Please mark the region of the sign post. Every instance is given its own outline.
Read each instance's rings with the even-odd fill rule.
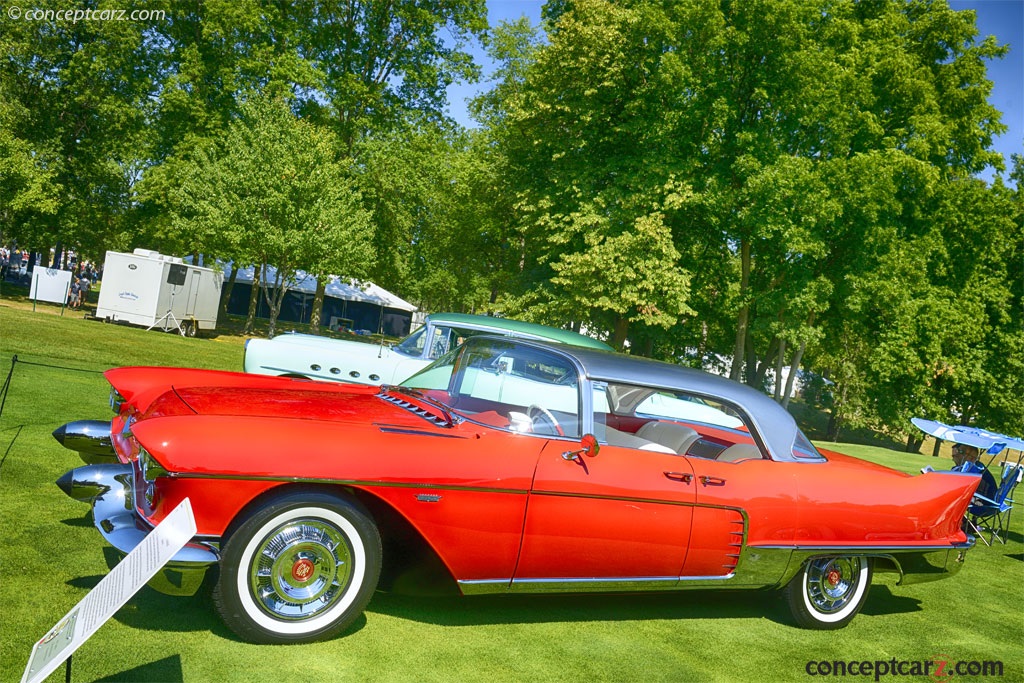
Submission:
[[[43,637],[34,645],[21,683],[40,683],[66,660],[106,621],[163,567],[195,534],[197,529],[189,499],[186,498],[134,549]],[[70,680],[70,668],[66,676]]]

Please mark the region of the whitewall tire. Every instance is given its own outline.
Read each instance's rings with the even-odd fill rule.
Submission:
[[[871,560],[867,557],[846,555],[814,558],[807,561],[801,570],[786,588],[784,593],[794,619],[801,627],[816,629],[838,629],[848,624],[860,610],[867,598],[872,576]]]
[[[274,499],[248,515],[230,532],[223,546],[218,581],[214,591],[215,604],[225,623],[245,641],[259,643],[301,643],[330,638],[347,628],[362,612],[377,586],[381,564],[381,543],[379,534],[370,516],[355,502],[318,492],[294,492]]]

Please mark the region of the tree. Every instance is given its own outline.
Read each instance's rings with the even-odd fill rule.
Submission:
[[[255,264],[262,277],[264,294],[270,309],[269,335],[273,335],[280,307],[289,284],[299,269],[316,269],[321,275],[332,268],[361,273],[372,259],[371,232],[366,213],[359,209],[359,198],[335,157],[337,144],[329,132],[295,117],[285,101],[263,98],[248,103],[242,107],[242,117],[230,125],[222,143],[202,150],[184,172],[185,181],[174,195],[177,210],[174,220],[188,230],[197,223],[219,232],[229,251],[243,261]],[[265,279],[272,272],[272,281]]]
[[[539,49],[523,24],[508,25],[497,35],[495,56],[504,60],[503,82],[476,105],[508,161],[508,184],[515,193],[520,258],[511,296],[498,303],[518,315],[607,332],[619,346],[625,344],[632,325],[664,327],[674,323],[689,311],[686,305],[688,280],[664,217],[690,190],[674,176],[675,166],[653,161],[644,151],[658,146],[659,89],[669,84],[669,74],[651,75],[661,37],[658,12],[589,0],[577,4],[549,28],[550,44]],[[643,268],[625,258],[607,258],[621,248],[634,257],[643,249]]]
[[[45,215],[52,215],[56,209],[58,200],[56,193],[54,174],[48,159],[36,153],[28,141],[19,137],[17,132],[21,121],[27,114],[19,105],[10,101],[0,89],[0,244],[7,244],[7,239],[3,232],[5,227],[10,225],[16,214],[32,211]]]
[[[999,161],[990,148],[992,136],[1002,130],[998,113],[988,104],[984,60],[1005,53],[991,38],[977,42],[973,14],[953,12],[941,3],[838,3],[827,8],[812,0],[734,3],[573,0],[545,7],[550,44],[534,48],[520,29],[504,34],[508,60],[504,80],[480,105],[489,129],[507,158],[524,248],[518,295],[529,307],[557,301],[554,264],[601,242],[604,225],[626,225],[657,207],[671,231],[678,270],[693,272],[687,302],[698,316],[680,319],[663,333],[643,325],[630,333],[667,357],[713,352],[732,358],[731,376],[762,387],[769,369],[800,365],[803,359],[837,361],[842,349],[869,349],[878,326],[846,304],[868,283],[893,306],[879,320],[896,330],[907,323],[932,289],[927,279],[903,288],[898,278],[912,271],[914,249],[941,250],[944,238],[929,222],[946,185]],[[828,328],[841,340],[822,350]],[[562,298],[564,311],[578,306],[581,299]],[[871,359],[865,355],[855,366],[862,372]],[[891,268],[876,274],[879,262]]]
[[[353,155],[356,144],[370,132],[381,133],[403,128],[410,118],[431,122],[441,121],[446,100],[445,87],[457,80],[478,78],[479,69],[464,49],[466,40],[481,36],[487,27],[485,0],[343,0],[333,1],[299,6],[305,10],[298,37],[302,55],[316,65],[322,77],[318,90],[303,96],[303,111],[316,120],[333,126],[347,155]]]
[[[99,21],[59,22],[14,20],[5,12],[0,19],[0,51],[4,63],[0,71],[0,109],[4,110],[2,122],[11,162],[20,169],[7,178],[21,177],[19,192],[5,212],[6,234],[27,246],[57,245],[68,244],[95,255],[109,245],[119,245],[132,227],[132,193],[140,173],[147,132],[146,121],[152,110],[154,60],[145,40],[146,23],[127,21]],[[70,10],[92,8],[92,3],[42,3],[33,7],[38,10]]]

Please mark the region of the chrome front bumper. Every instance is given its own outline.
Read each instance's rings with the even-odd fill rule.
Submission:
[[[91,502],[94,525],[103,537],[123,558],[142,542],[151,531],[151,527],[137,515],[134,509],[133,476],[132,466],[123,464],[82,466],[67,472],[57,481],[57,485],[71,497],[84,502]],[[207,569],[219,561],[218,548],[213,544],[189,542],[147,584],[155,590],[170,595],[186,596],[195,594],[204,579]]]

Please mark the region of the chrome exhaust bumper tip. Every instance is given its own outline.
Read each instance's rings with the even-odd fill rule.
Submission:
[[[78,452],[81,458],[88,464],[117,463],[117,458],[112,442],[111,425],[110,421],[90,420],[81,420],[68,423],[59,427],[52,432],[53,437],[66,448]]]
[[[132,476],[132,466],[128,464],[101,464],[84,466],[70,470],[57,479],[55,483],[65,494],[74,499],[84,502],[89,502],[122,485],[121,479]]]

